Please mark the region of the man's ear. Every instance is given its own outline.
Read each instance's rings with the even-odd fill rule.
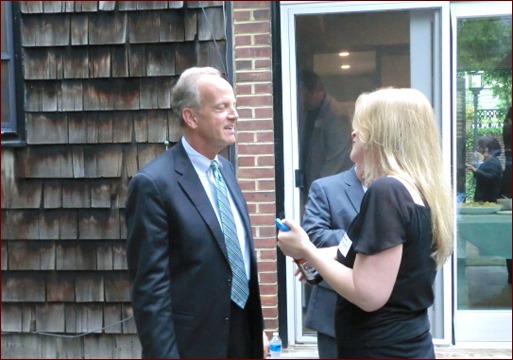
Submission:
[[[194,129],[197,127],[197,120],[194,114],[194,110],[190,108],[184,108],[182,112],[182,116],[187,126]]]

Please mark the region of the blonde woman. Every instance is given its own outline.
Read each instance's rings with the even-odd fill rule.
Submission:
[[[338,358],[435,358],[427,310],[434,302],[433,284],[436,273],[452,252],[452,206],[449,183],[443,175],[441,145],[432,108],[427,98],[418,90],[386,88],[360,95],[356,102],[353,123],[351,160],[364,164],[363,181],[368,188],[362,202],[360,211],[337,247],[318,249],[310,242],[305,231],[292,220],[284,218],[284,222],[292,229],[288,232],[279,231],[277,244],[285,254],[294,258],[304,258],[314,266],[339,295],[335,318]]]

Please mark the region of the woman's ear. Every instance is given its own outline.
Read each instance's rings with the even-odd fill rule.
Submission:
[[[194,110],[190,108],[184,108],[182,112],[182,116],[187,126],[194,129],[197,127],[197,120],[194,113]]]

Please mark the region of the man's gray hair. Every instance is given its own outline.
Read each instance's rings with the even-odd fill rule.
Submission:
[[[172,113],[176,121],[178,121],[182,127],[184,124],[182,117],[182,112],[184,108],[193,108],[198,109],[200,106],[200,97],[197,85],[199,79],[204,76],[217,76],[222,77],[221,73],[218,69],[211,67],[191,67],[183,72],[174,86],[171,93],[171,105]]]

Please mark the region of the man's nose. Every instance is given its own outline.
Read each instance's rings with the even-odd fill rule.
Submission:
[[[233,107],[229,114],[229,116],[231,119],[238,120],[239,116],[239,115],[235,107]]]

